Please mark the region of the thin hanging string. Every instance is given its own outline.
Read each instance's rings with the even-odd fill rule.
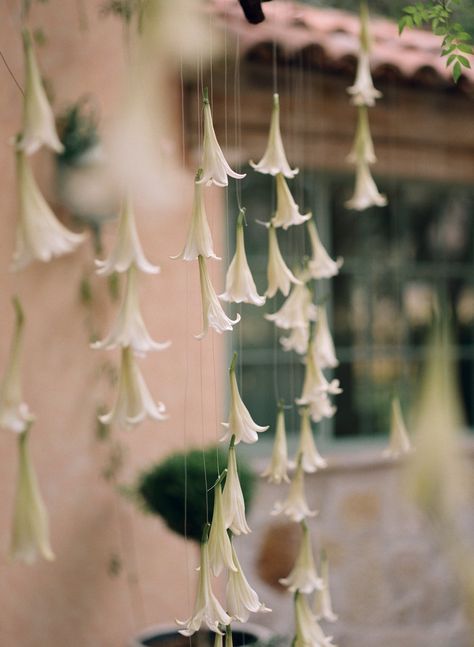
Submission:
[[[226,7],[224,17],[224,131],[225,133],[224,140],[226,152],[228,149],[228,43],[227,38],[228,34],[227,23],[228,16],[227,11],[227,4]],[[226,252],[226,259],[230,259],[230,237],[229,214],[229,188],[227,184],[225,187],[225,230]]]
[[[236,47],[234,71],[234,130],[235,146],[239,151],[241,133],[240,126],[241,117],[240,112],[240,38],[237,33],[236,40]],[[239,180],[235,181],[236,197],[238,209],[240,213],[242,207],[241,196],[241,184]],[[241,169],[240,158],[237,165],[238,173]]]
[[[11,68],[8,63],[2,51],[0,49],[0,57],[2,60],[6,69],[21,93],[24,97],[24,91],[21,85],[17,79]]]
[[[200,377],[200,384],[201,406],[201,439],[202,453],[203,467],[205,490],[206,523],[209,523],[209,501],[208,486],[207,469],[205,452],[204,419],[204,402],[203,379],[203,353],[202,349],[203,345],[203,340],[199,340]]]

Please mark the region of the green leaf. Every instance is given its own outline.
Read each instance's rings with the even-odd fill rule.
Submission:
[[[470,68],[471,66],[469,60],[465,57],[459,54],[457,56],[458,60],[461,64],[463,66],[467,68]]]
[[[450,66],[457,57],[456,58],[456,54],[451,54],[447,60],[446,65],[448,67]]]
[[[474,51],[473,46],[461,43],[459,45],[458,43],[457,49],[462,52],[469,54],[474,54]]]
[[[461,75],[462,71],[461,65],[458,60],[453,67],[453,73],[452,71],[454,81],[457,83]]]

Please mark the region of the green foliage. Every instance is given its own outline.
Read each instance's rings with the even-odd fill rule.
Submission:
[[[195,450],[185,453],[175,453],[140,475],[137,487],[139,499],[147,511],[161,516],[171,530],[196,541],[200,541],[207,518],[212,519],[214,492],[212,488],[218,477],[218,461],[221,472],[227,464],[227,453],[216,446],[205,450]],[[251,500],[255,483],[255,474],[239,458],[239,475],[244,498],[247,508]],[[208,492],[206,497],[206,479]],[[209,506],[206,510],[206,498]]]
[[[89,98],[84,97],[68,108],[58,121],[59,131],[61,140],[64,146],[64,151],[57,156],[61,162],[68,164],[74,164],[79,157],[97,144],[99,140],[98,131],[98,119],[95,110],[91,107]]]
[[[401,34],[405,28],[420,27],[427,24],[434,34],[442,37],[441,55],[446,58],[446,66],[452,66],[453,79],[457,82],[461,75],[463,67],[470,68],[470,63],[466,55],[472,55],[474,51],[471,41],[471,37],[460,22],[455,21],[454,12],[457,7],[462,4],[463,0],[429,0],[425,2],[420,2],[404,7],[402,17],[399,21],[399,30]]]

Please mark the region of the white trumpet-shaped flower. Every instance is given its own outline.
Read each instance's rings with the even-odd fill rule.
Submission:
[[[171,257],[174,259],[179,259],[187,261],[191,261],[195,260],[200,256],[220,260],[213,250],[213,243],[210,228],[208,222],[204,203],[203,188],[199,181],[202,176],[202,168],[197,171],[194,187],[194,194],[191,219],[186,241],[183,251],[178,255]]]
[[[227,610],[230,615],[241,622],[247,622],[251,612],[254,613],[260,612],[261,613],[271,612],[271,609],[267,608],[264,603],[260,602],[259,597],[255,590],[251,588],[244,574],[241,566],[238,560],[234,546],[232,546],[232,555],[233,561],[237,567],[236,571],[229,571],[228,579],[226,589]]]
[[[411,453],[412,447],[403,416],[399,399],[393,397],[391,405],[391,424],[389,446],[384,452],[384,456],[391,458],[396,458]]]
[[[269,239],[269,246],[267,272],[268,287],[265,295],[270,298],[274,296],[279,289],[285,297],[288,295],[291,283],[298,284],[303,283],[297,279],[287,266],[281,254],[275,227],[270,223],[268,227]]]
[[[303,405],[307,405],[318,398],[322,393],[336,395],[342,392],[339,381],[340,380],[334,379],[330,382],[326,379],[319,365],[315,360],[313,349],[314,341],[310,341],[306,357],[306,366],[302,394],[300,398],[296,399],[297,404]]]
[[[331,278],[339,273],[339,270],[343,263],[343,258],[338,258],[335,262],[329,255],[321,242],[315,222],[310,220],[307,225],[312,251],[312,256],[308,263],[308,272],[311,277],[315,279]]]
[[[223,506],[223,497],[220,482],[214,486],[214,503],[211,528],[209,534],[209,553],[210,567],[214,575],[218,576],[224,567],[232,571],[236,571],[237,567],[233,560],[233,556],[232,545],[227,530]]]
[[[268,141],[266,150],[261,160],[257,164],[250,160],[250,165],[257,171],[264,174],[276,175],[280,173],[288,178],[292,178],[298,173],[298,169],[291,169],[286,157],[281,135],[280,124],[279,94],[273,94],[273,107]]]
[[[370,207],[375,206],[382,207],[387,205],[387,197],[379,192],[371,173],[368,163],[363,160],[358,160],[356,167],[356,182],[353,196],[345,203],[347,208],[362,211]]]
[[[220,297],[223,301],[238,303],[244,302],[259,306],[265,303],[265,297],[258,295],[254,280],[251,273],[248,263],[245,249],[244,236],[244,224],[243,220],[245,211],[241,210],[237,223],[236,236],[236,251],[227,271],[225,291]]]
[[[197,183],[209,185],[214,184],[222,187],[228,185],[228,176],[237,179],[245,178],[245,174],[238,173],[232,170],[225,158],[217,139],[214,128],[210,104],[206,93],[203,100],[204,122],[203,152],[202,167],[202,175]]]
[[[329,329],[326,307],[322,305],[317,307],[317,322],[314,329],[312,349],[315,364],[319,365],[322,369],[329,368],[335,368],[339,363],[336,357],[334,343]]]
[[[130,197],[126,197],[122,205],[119,217],[117,235],[115,244],[109,256],[106,260],[96,260],[97,274],[108,276],[116,272],[122,273],[127,271],[133,265],[142,272],[151,274],[155,274],[159,272],[159,268],[151,264],[145,256],[138,236],[135,219]]]
[[[221,333],[225,331],[231,331],[236,324],[240,321],[241,315],[237,314],[234,320],[227,316],[224,311],[209,277],[204,256],[198,256],[203,319],[203,332],[195,336],[198,339],[203,339],[208,331],[209,327],[213,328],[216,332]]]
[[[279,339],[284,351],[289,351],[293,350],[300,355],[304,355],[307,351],[309,340],[309,326],[304,327],[298,327],[291,329],[290,335],[286,337],[282,337]]]
[[[121,353],[120,374],[116,399],[111,411],[98,417],[106,425],[116,424],[121,427],[128,428],[138,424],[147,417],[159,421],[167,419],[166,408],[162,402],[155,403],[150,393],[143,377],[138,367],[131,347],[123,347]]]
[[[304,474],[300,458],[299,456],[296,470],[290,485],[288,494],[285,500],[276,502],[271,514],[276,515],[283,513],[295,522],[300,522],[305,518],[314,516],[318,513],[310,509],[307,503],[304,490]]]
[[[338,409],[333,405],[326,392],[322,392],[313,398],[309,404],[310,417],[313,422],[320,422],[324,418],[332,418]]]
[[[296,635],[293,643],[294,647],[333,647],[332,638],[325,635],[310,607],[306,598],[300,591],[295,594],[295,613]]]
[[[143,355],[152,350],[163,350],[169,346],[171,342],[166,342],[160,343],[153,340],[150,336],[146,328],[140,311],[138,294],[137,277],[137,269],[132,265],[127,272],[127,283],[124,296],[117,319],[110,333],[104,340],[93,343],[91,348],[103,350],[109,350],[118,347],[130,347],[137,354]]]
[[[308,328],[310,321],[315,321],[317,314],[316,306],[312,302],[312,294],[306,284],[301,283],[294,286],[290,294],[282,306],[277,312],[270,314],[266,314],[265,318],[275,323],[278,327],[283,329]]]
[[[24,322],[24,315],[19,301],[16,297],[13,302],[15,310],[15,326],[13,338],[10,349],[5,373],[0,388],[0,427],[18,433],[24,432],[28,425],[33,421],[34,417],[30,411],[28,406],[23,400],[21,384],[20,359]]]
[[[10,552],[13,558],[29,563],[33,563],[38,555],[47,560],[53,560],[54,556],[50,544],[47,512],[40,492],[38,482],[28,450],[29,428],[18,435],[18,449],[19,455],[17,486],[15,498]]]
[[[16,154],[16,169],[19,203],[19,221],[17,227],[15,249],[12,264],[12,270],[22,269],[34,260],[46,262],[54,258],[71,252],[84,240],[84,235],[72,232],[59,222],[41,193],[35,180],[24,151],[17,149]]]
[[[210,630],[220,634],[219,625],[228,625],[231,621],[231,617],[227,614],[214,594],[211,587],[211,573],[209,561],[209,546],[207,537],[206,536],[201,544],[201,552],[198,584],[194,608],[191,617],[184,621],[176,621],[181,625],[185,627],[178,632],[185,636],[190,636],[200,629],[203,621]]]
[[[301,418],[299,441],[297,451],[297,455],[301,456],[303,471],[310,473],[315,472],[319,469],[323,469],[327,467],[327,462],[320,454],[315,443],[311,426],[310,417],[310,410],[308,407],[304,407],[300,412]]]
[[[303,532],[299,551],[293,568],[288,576],[279,580],[280,583],[287,587],[290,592],[294,592],[298,591],[302,593],[309,594],[316,590],[321,590],[323,587],[323,581],[318,575],[316,569],[312,549],[310,532],[305,522],[302,526]]]
[[[278,407],[275,436],[270,464],[262,473],[261,476],[268,479],[268,482],[279,484],[283,481],[289,483],[288,470],[292,465],[288,458],[287,442],[286,435],[284,406],[281,403]]]
[[[236,451],[232,441],[228,453],[228,459],[226,480],[223,490],[223,506],[225,518],[225,524],[235,535],[246,534],[251,532],[246,520],[245,509],[245,503],[238,474],[237,466]]]
[[[325,551],[322,550],[320,562],[320,570],[323,583],[322,589],[316,591],[314,603],[315,605],[315,611],[317,620],[325,620],[329,622],[333,622],[337,621],[338,617],[334,612],[332,608],[332,604],[329,586],[329,563]]]
[[[267,430],[269,426],[262,426],[258,425],[254,422],[239,393],[235,371],[236,353],[235,353],[229,370],[230,386],[230,406],[228,422],[222,424],[227,430],[221,441],[229,440],[235,435],[235,444],[242,442],[251,444],[258,441],[258,434]]]
[[[64,148],[57,134],[54,115],[44,89],[34,52],[31,35],[25,28],[23,32],[23,42],[25,62],[25,86],[23,108],[22,132],[17,145],[27,155],[33,154],[44,144],[59,154],[63,152]]]
[[[374,147],[370,131],[367,107],[361,104],[358,108],[358,116],[356,132],[353,145],[351,151],[347,157],[347,162],[354,164],[361,160],[368,164],[372,164],[376,162]]]
[[[282,173],[277,173],[276,178],[277,207],[272,221],[273,227],[281,227],[286,231],[290,226],[302,224],[311,218],[311,213],[303,214],[299,214],[299,207],[296,203],[291,193],[285,178]]]
[[[370,44],[369,21],[369,14],[367,4],[364,0],[360,5],[360,45],[355,83],[347,89],[348,93],[352,96],[352,104],[359,105],[371,106],[375,105],[375,100],[383,95],[374,87],[370,69]]]

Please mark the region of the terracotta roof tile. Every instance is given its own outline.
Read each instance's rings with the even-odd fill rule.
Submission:
[[[355,60],[358,50],[359,19],[357,15],[342,10],[318,8],[285,0],[274,0],[264,5],[266,20],[258,25],[249,25],[244,19],[237,0],[211,0],[212,11],[226,24],[227,30],[239,35],[240,52],[244,55],[264,44],[273,42],[288,56],[311,47],[320,47],[325,67],[339,66],[346,60]],[[376,77],[397,73],[403,79],[416,81],[424,84],[448,86],[453,84],[450,70],[446,68],[445,62],[440,56],[440,38],[427,31],[417,30],[407,30],[400,36],[395,22],[380,17],[371,17],[372,48],[371,59],[372,69]],[[474,85],[474,69],[466,69],[459,86],[471,92]]]

